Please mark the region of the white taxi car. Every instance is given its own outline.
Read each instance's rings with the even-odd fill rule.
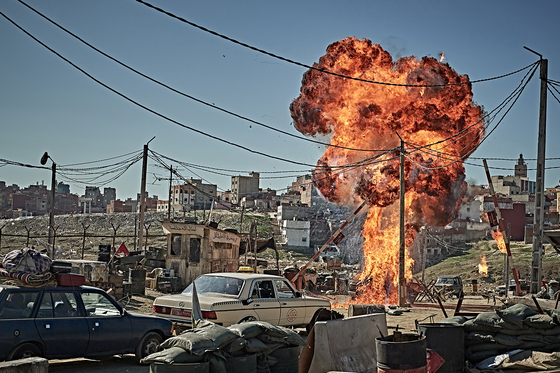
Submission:
[[[280,276],[244,273],[213,273],[199,276],[195,281],[198,298],[203,318],[224,326],[228,326],[244,321],[259,320],[282,326],[308,326],[321,311],[330,310],[331,306],[330,301],[319,298],[303,296],[301,292],[297,291],[287,279]],[[153,309],[156,314],[174,321],[191,324],[192,296],[192,283],[181,294],[162,296],[155,299],[153,305]]]

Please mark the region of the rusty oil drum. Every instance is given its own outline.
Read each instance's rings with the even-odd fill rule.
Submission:
[[[462,325],[438,323],[427,323],[425,324],[418,324],[418,332],[426,337],[427,348],[436,352],[445,361],[441,367],[437,370],[437,373],[462,373],[464,370],[464,329]]]
[[[426,350],[427,346],[425,337],[417,334],[402,334],[395,331],[395,335],[376,338],[377,368],[377,373],[427,373],[427,365]]]

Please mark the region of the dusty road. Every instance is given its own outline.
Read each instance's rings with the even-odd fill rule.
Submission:
[[[49,360],[49,372],[58,373],[73,373],[77,372],[84,373],[120,373],[124,372],[137,373],[149,373],[149,366],[137,364],[133,355],[125,355],[121,357],[116,356],[102,359],[101,360],[81,359],[57,360]]]

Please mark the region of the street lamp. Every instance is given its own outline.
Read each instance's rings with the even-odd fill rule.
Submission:
[[[51,191],[52,195],[51,196],[51,200],[52,200],[50,213],[49,220],[48,243],[49,245],[53,245],[54,221],[55,195],[56,189],[56,164],[52,158],[48,154],[46,151],[41,158],[40,163],[44,166],[49,158],[52,162],[52,170]],[[54,245],[52,248],[52,253],[51,255],[54,259]]]

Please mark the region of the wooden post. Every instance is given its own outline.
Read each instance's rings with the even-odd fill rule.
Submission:
[[[255,230],[254,249],[254,273],[257,273],[257,249],[258,243],[257,245],[258,239],[258,231],[257,229],[258,223],[256,220],[254,223]]]
[[[86,236],[86,232],[89,227],[89,224],[87,227],[82,221],[82,226],[84,230],[83,236],[82,251],[81,259],[83,260],[84,259],[85,245]]]

